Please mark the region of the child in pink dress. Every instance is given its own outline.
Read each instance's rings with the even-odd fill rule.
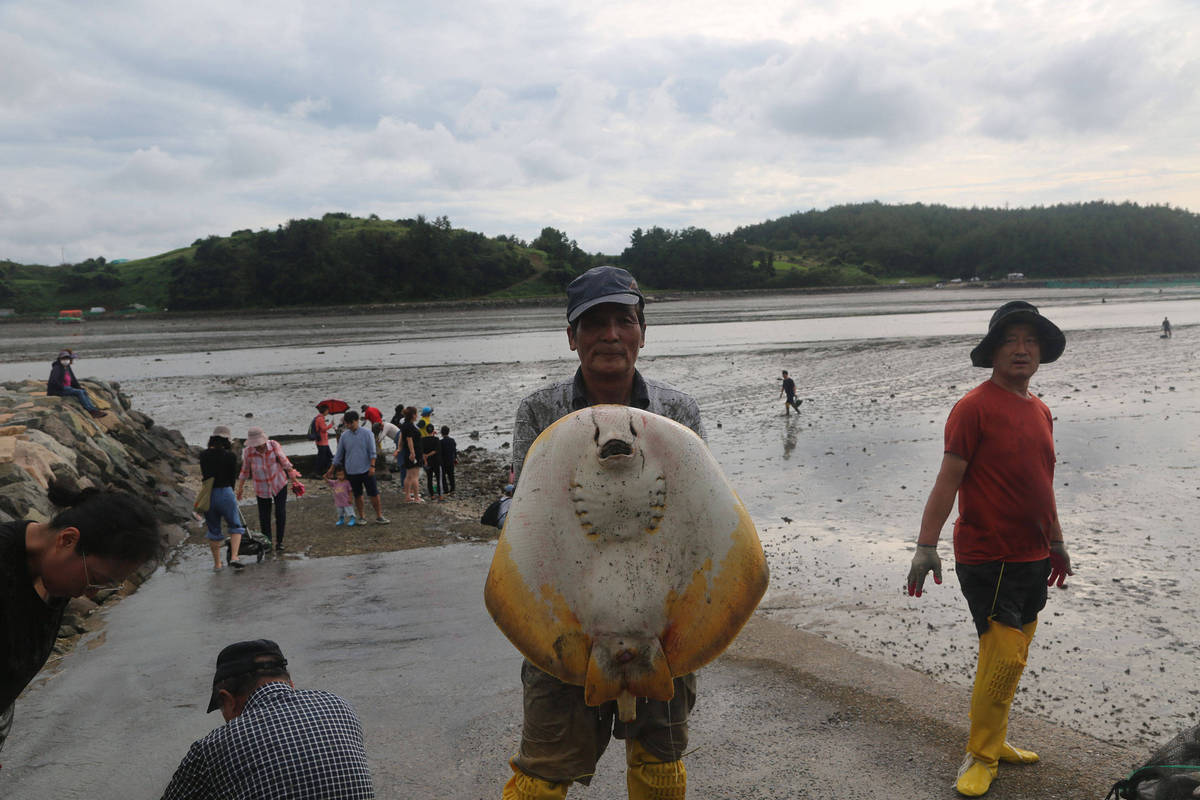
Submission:
[[[354,513],[351,486],[346,477],[344,470],[340,469],[336,471],[336,479],[327,479],[326,483],[331,489],[338,515],[335,525],[340,526],[344,524],[348,526],[356,526],[356,518]]]

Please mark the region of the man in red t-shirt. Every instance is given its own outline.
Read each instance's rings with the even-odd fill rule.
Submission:
[[[1027,389],[1040,364],[1054,362],[1066,348],[1063,332],[1027,302],[1015,301],[1002,305],[991,318],[987,335],[971,354],[973,366],[993,369],[990,379],[966,394],[953,408],[946,423],[943,461],[923,513],[917,545],[907,580],[908,595],[920,597],[928,572],[941,584],[941,563],[936,546],[957,494],[960,513],[954,524],[955,570],[979,635],[979,655],[970,711],[970,731],[966,755],[955,786],[965,796],[985,795],[996,775],[998,762],[1034,763],[1038,755],[1006,742],[1009,709],[1027,659],[1028,647],[1047,598],[1047,587],[1073,574],[1060,527],[1053,490],[1055,457],[1050,410]]]

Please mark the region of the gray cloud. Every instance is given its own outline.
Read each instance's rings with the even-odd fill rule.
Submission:
[[[861,200],[1031,204],[1102,197],[1200,207],[1200,182],[1184,165],[1195,163],[1200,67],[1189,39],[1200,10],[1184,0],[1151,0],[1134,8],[1114,2],[888,5],[869,15],[867,5],[756,6],[731,14],[720,8],[614,2],[602,7],[537,2],[428,4],[376,2],[352,7],[300,6],[278,0],[248,6],[225,0],[189,5],[118,1],[81,8],[64,0],[12,0],[0,5],[0,257],[55,263],[64,247],[69,258],[149,255],[232,229],[267,227],[329,209],[396,217],[448,215],[456,225],[531,238],[546,224],[561,228],[590,251],[623,249],[633,226],[700,227],[719,232],[791,211]]]

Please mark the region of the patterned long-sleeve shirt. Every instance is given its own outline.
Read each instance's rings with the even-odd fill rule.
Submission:
[[[259,452],[257,448],[247,447],[242,451],[243,463],[239,478],[243,480],[253,478],[256,497],[262,498],[273,497],[282,489],[286,487],[294,467],[284,454],[281,446],[273,440],[268,440],[267,452]]]
[[[571,380],[551,384],[526,396],[518,407],[513,436],[513,467],[518,480],[527,451],[539,434],[563,416],[593,405],[586,394],[581,368]],[[645,379],[635,370],[630,405],[671,419],[690,428],[703,438],[704,432],[697,401],[688,394],[661,382]]]
[[[270,682],[256,690],[248,700],[242,714],[193,744],[163,794],[163,800],[256,800],[260,798],[288,798],[292,800],[371,800],[375,797],[363,741],[361,724],[351,706],[336,695],[316,690],[297,690],[286,683]]]

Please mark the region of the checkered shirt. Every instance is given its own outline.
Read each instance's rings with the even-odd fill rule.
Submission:
[[[253,692],[242,714],[193,744],[178,768],[162,797],[168,800],[372,800],[375,796],[363,742],[361,725],[352,707],[339,697],[323,691],[297,690],[285,683],[271,682]]]
[[[257,497],[265,498],[274,497],[279,491],[287,486],[293,466],[284,454],[280,445],[273,440],[268,440],[268,450],[261,454],[256,448],[247,447],[242,450],[243,463],[239,478],[243,480],[253,478],[255,493]]]

